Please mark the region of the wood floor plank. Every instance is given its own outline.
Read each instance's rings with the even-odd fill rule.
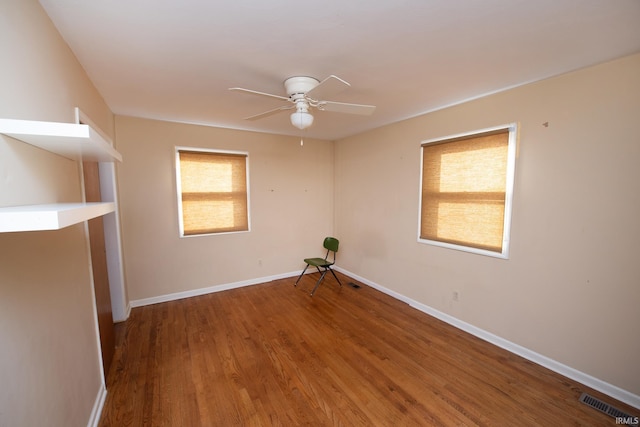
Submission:
[[[176,301],[133,309],[129,321],[116,327],[117,349],[107,383],[108,391],[100,426],[373,426],[484,426],[615,425],[615,420],[577,401],[583,390],[633,415],[639,411],[455,328],[362,284],[359,289],[338,285],[333,277],[327,276],[313,298],[308,295],[318,277],[317,273],[304,276],[296,288],[292,278]],[[354,280],[338,273],[344,284]]]

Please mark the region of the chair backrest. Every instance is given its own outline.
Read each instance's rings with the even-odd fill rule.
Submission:
[[[336,257],[336,253],[338,250],[339,243],[338,239],[331,237],[326,237],[324,240],[323,245],[327,250],[327,252],[324,259],[328,261],[329,255],[331,252],[333,256],[332,264],[333,263],[335,263]]]
[[[324,240],[323,244],[324,248],[328,249],[330,251],[337,252],[338,250],[339,243],[338,239],[331,237],[326,237]]]

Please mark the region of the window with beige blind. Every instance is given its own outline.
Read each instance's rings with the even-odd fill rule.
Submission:
[[[460,135],[422,142],[422,172],[420,210],[419,241],[445,247],[504,258],[508,258],[510,222],[515,162],[516,126],[511,125]]]
[[[178,147],[176,151],[176,169],[180,232],[182,236],[249,231],[248,154],[243,152],[216,151]]]

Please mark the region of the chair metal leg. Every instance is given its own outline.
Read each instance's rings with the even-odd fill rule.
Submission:
[[[340,286],[341,288],[342,286],[342,284],[337,276],[333,270],[329,266],[329,269],[333,275],[335,279],[336,279]]]
[[[324,267],[325,269],[321,273],[321,275],[312,291],[309,295],[313,296],[320,284],[323,280],[327,272],[330,271],[331,273],[342,288],[342,284],[337,276],[333,270],[329,267]]]
[[[306,271],[309,266],[309,264],[307,264],[301,274],[296,281],[294,285],[294,286],[298,286],[297,285],[299,281],[302,277]]]
[[[310,295],[313,296],[323,279],[328,269],[326,269],[322,272],[321,276],[317,282]]]

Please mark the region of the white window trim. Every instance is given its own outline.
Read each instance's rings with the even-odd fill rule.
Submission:
[[[249,170],[249,152],[217,149],[212,149],[195,147],[181,146],[174,146],[175,165],[176,191],[178,222],[179,238],[196,238],[206,236],[213,236],[230,234],[247,233],[251,231],[250,181]],[[180,168],[180,158],[179,153],[180,151],[203,152],[225,154],[238,154],[246,156],[246,172],[247,194],[247,213],[248,229],[240,231],[232,231],[213,233],[206,233],[190,235],[184,235],[184,229],[182,203],[182,194]]]
[[[515,176],[515,171],[518,123],[513,123],[504,125],[452,135],[425,140],[421,142],[420,159],[420,179],[417,239],[418,243],[426,244],[461,251],[503,259],[509,259],[510,235],[512,217],[513,195]],[[505,129],[509,131],[507,162],[507,179],[506,184],[504,225],[502,243],[502,253],[492,251],[426,239],[422,239],[420,235],[422,211],[423,171],[423,151],[422,146],[426,144],[436,143],[445,140],[485,133]]]

